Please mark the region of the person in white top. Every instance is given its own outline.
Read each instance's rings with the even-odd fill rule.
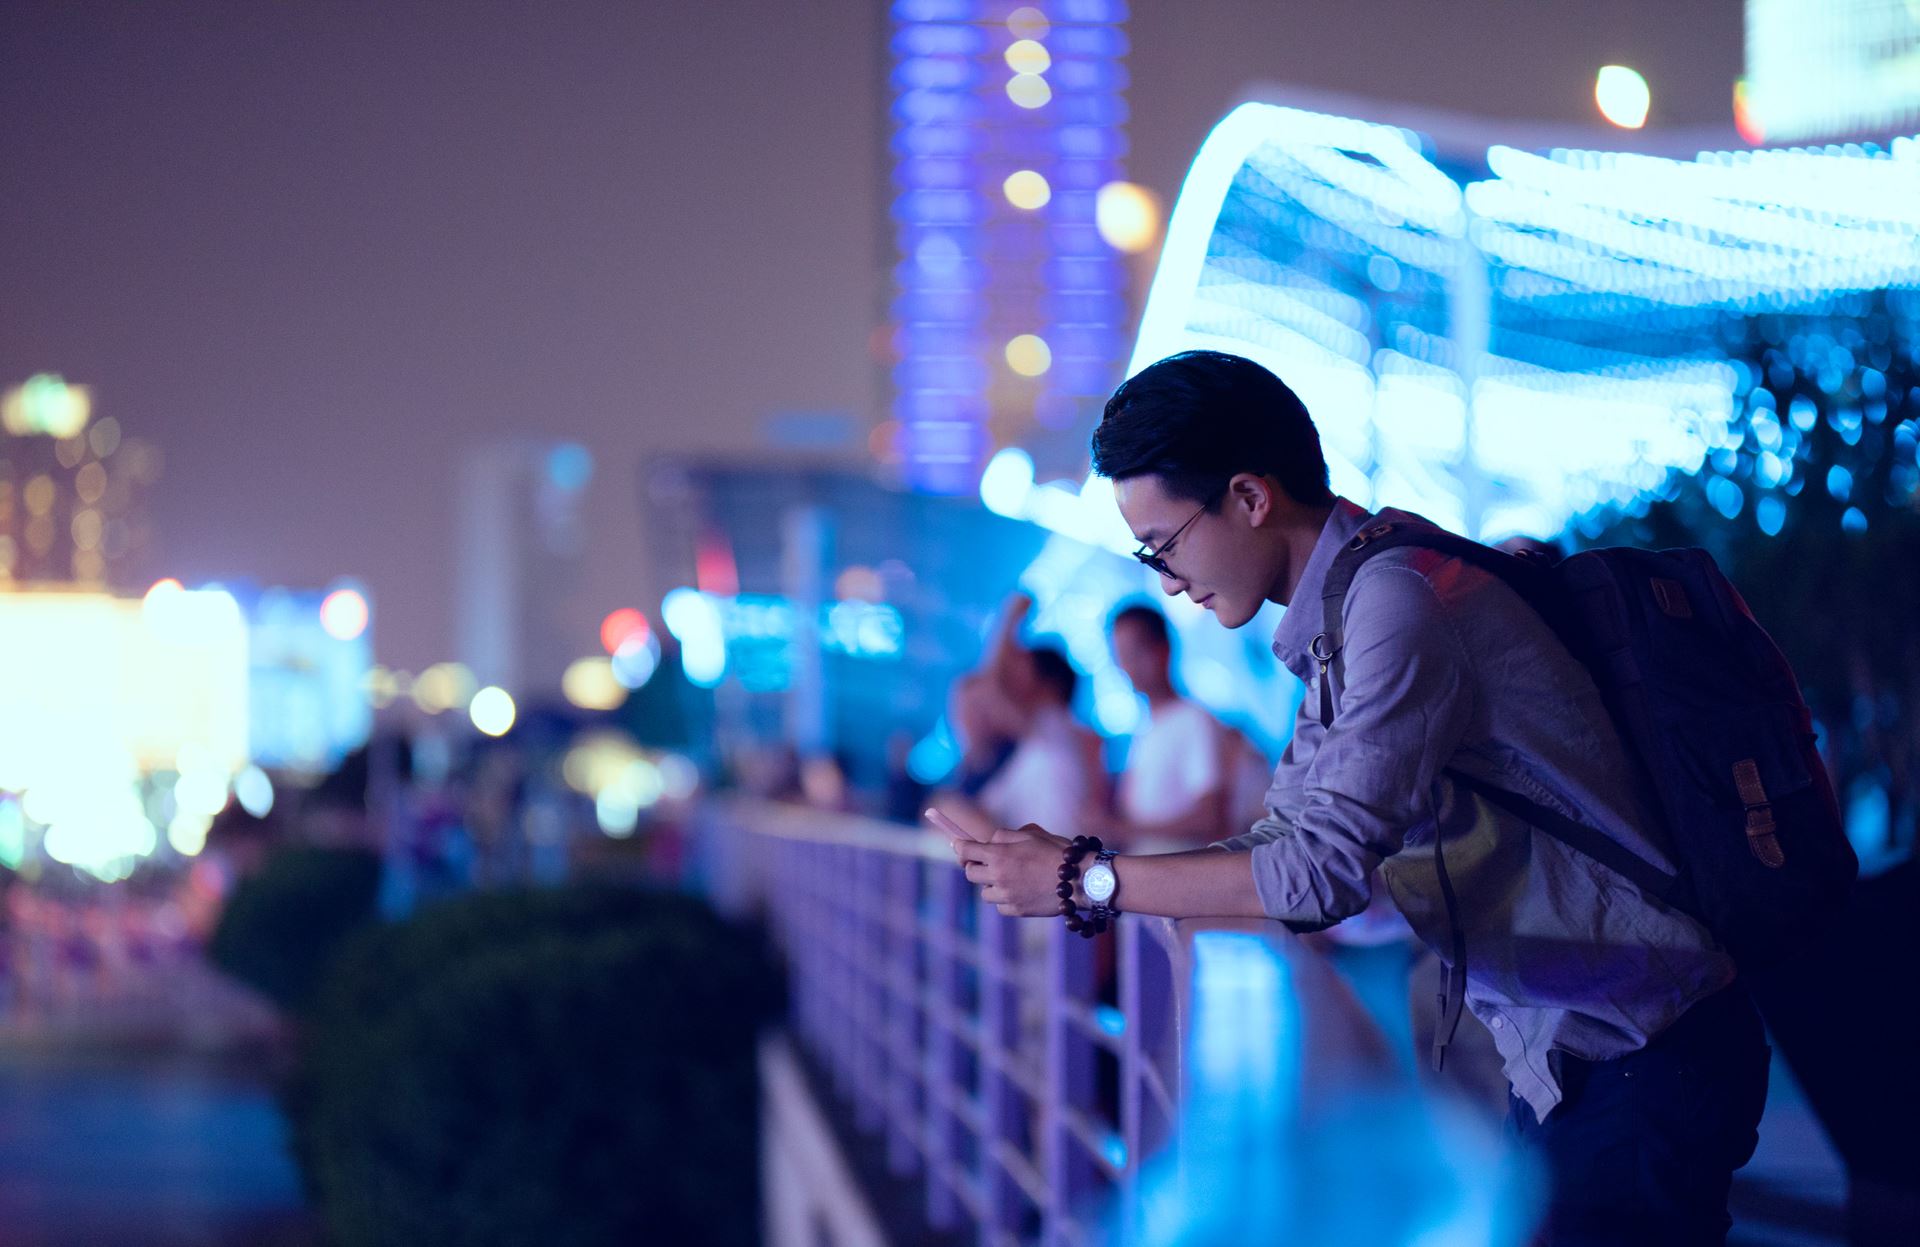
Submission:
[[[1072,718],[1071,707],[1078,676],[1063,653],[1050,646],[1025,649],[1016,659],[1015,698],[1029,709],[1026,726],[1011,756],[978,794],[978,808],[998,825],[1019,825],[1052,817],[1079,834],[1082,813],[1104,799],[1104,779],[1099,761],[1100,739]]]
[[[1180,695],[1173,686],[1171,637],[1163,614],[1139,603],[1122,609],[1112,619],[1111,634],[1116,661],[1148,704],[1147,721],[1133,736],[1118,788],[1116,809],[1100,818],[1116,844],[1135,852],[1173,851],[1203,847],[1258,816],[1268,777],[1267,763],[1240,734],[1227,727],[1203,706]]]

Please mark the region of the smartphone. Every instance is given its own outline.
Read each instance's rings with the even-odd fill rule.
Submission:
[[[923,812],[925,819],[938,830],[949,835],[972,841],[978,839],[944,813],[936,809],[930,808]]]

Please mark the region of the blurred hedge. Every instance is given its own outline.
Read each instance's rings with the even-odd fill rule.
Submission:
[[[337,1247],[645,1244],[751,1244],[758,1239],[758,1091],[754,1041],[783,1005],[778,974],[757,933],[728,926],[692,898],[600,886],[468,896],[355,938],[340,956],[314,1005],[288,1096],[296,1150]]]
[[[224,971],[260,991],[282,1007],[297,1012],[305,1011],[327,966],[345,938],[375,918],[382,870],[379,856],[365,850],[296,846],[274,849],[259,872],[241,880],[227,900],[209,945],[209,957]]]

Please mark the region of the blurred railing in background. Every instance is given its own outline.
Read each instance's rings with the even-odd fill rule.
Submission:
[[[1058,921],[1008,919],[977,899],[941,838],[897,825],[769,803],[731,801],[708,806],[698,833],[707,885],[720,907],[738,913],[762,911],[790,967],[792,1031],[847,1121],[874,1141],[892,1178],[918,1181],[927,1225],[989,1243],[1083,1244],[1150,1240],[1147,1208],[1218,1176],[1188,1172],[1191,1158],[1220,1141],[1182,1136],[1182,1110],[1210,1063],[1212,1085],[1243,1079],[1248,1099],[1293,1115],[1389,1081],[1396,1066],[1376,1028],[1332,969],[1276,923],[1124,918],[1113,942],[1073,938]],[[1196,1023],[1209,1011],[1228,1020],[1228,1043],[1197,1043]],[[1294,1122],[1280,1116],[1251,1124],[1271,1139],[1287,1134]],[[1157,1153],[1166,1156],[1167,1174],[1141,1163]]]
[[[55,1046],[168,1039],[191,1044],[215,1044],[271,1031],[275,1022],[269,1007],[207,965],[193,907],[197,894],[146,896],[110,888],[68,896],[16,886],[7,889],[0,915],[0,1043],[28,1043]]]

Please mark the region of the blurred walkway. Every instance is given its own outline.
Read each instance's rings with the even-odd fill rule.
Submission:
[[[4,1247],[310,1247],[314,1242],[267,1067],[281,1031],[269,1006],[192,956],[180,955],[125,975],[85,974],[18,976],[0,1014],[0,1244]]]
[[[0,1239],[9,1247],[305,1247],[316,1242],[303,1209],[297,1173],[287,1152],[283,1125],[264,1071],[233,1060],[135,1048],[59,1054],[39,1047],[0,1046]]]
[[[1785,1066],[1776,1057],[1770,1075],[1768,1103],[1755,1156],[1736,1176],[1731,1201],[1735,1223],[1728,1247],[1843,1247],[1846,1177],[1839,1159]]]

